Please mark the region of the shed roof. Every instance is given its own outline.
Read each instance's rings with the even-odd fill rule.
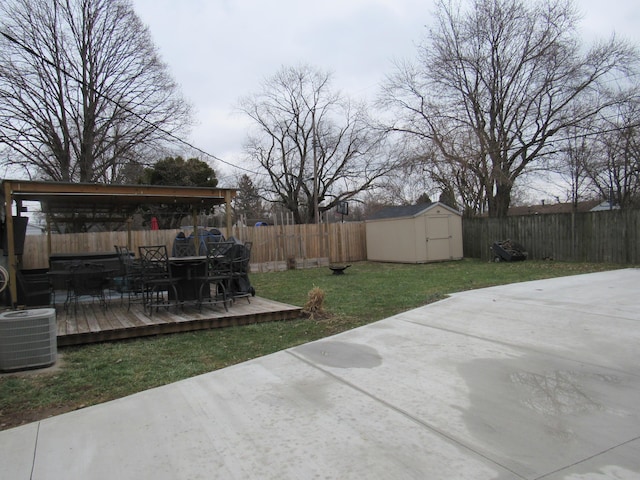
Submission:
[[[392,219],[412,217],[416,217],[436,207],[442,207],[453,213],[460,215],[460,212],[440,202],[433,202],[431,203],[426,203],[414,205],[398,206],[388,206],[371,215],[367,220],[375,220]]]

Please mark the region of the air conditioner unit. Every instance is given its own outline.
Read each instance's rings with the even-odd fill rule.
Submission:
[[[43,308],[4,312],[0,314],[0,372],[46,367],[55,363],[57,355],[57,329],[55,309],[51,308]]]

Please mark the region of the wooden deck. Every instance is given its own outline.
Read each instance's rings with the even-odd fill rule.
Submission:
[[[227,313],[222,306],[203,306],[202,311],[193,306],[187,306],[180,311],[161,309],[150,316],[144,313],[141,304],[132,304],[128,312],[126,299],[122,306],[119,297],[110,299],[106,310],[96,302],[79,304],[76,311],[72,308],[65,310],[62,305],[56,305],[57,332],[57,345],[64,346],[118,340],[146,336],[199,330],[272,321],[287,320],[299,318],[301,308],[258,297],[251,297],[250,303],[244,298],[237,299]]]

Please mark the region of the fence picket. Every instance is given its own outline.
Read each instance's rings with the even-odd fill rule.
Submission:
[[[231,234],[240,241],[252,241],[252,264],[270,264],[269,270],[281,268],[291,258],[303,264],[318,265],[318,259],[326,258],[330,262],[353,261],[366,260],[366,239],[364,222],[348,222],[350,223],[311,225],[284,225],[252,227],[234,226]],[[123,231],[51,235],[51,253],[115,252],[114,245],[127,245],[128,232]],[[35,269],[48,268],[49,264],[46,235],[26,235],[22,269]],[[170,250],[176,236],[181,230],[137,230],[131,232],[132,245],[128,245],[135,253],[139,245],[152,245],[165,244]],[[184,234],[189,235],[192,229],[184,228]],[[221,228],[222,233],[228,238],[225,228]],[[350,246],[345,249],[347,242]],[[343,246],[340,250],[337,245]]]
[[[594,262],[606,262],[624,264],[640,264],[640,231],[639,226],[640,210],[613,211],[516,216],[503,218],[464,218],[463,223],[463,247],[465,256],[487,260],[491,258],[489,247],[493,242],[510,239],[524,245],[531,259],[553,259],[561,261]]]

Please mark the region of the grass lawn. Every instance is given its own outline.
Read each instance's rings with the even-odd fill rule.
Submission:
[[[214,370],[354,328],[444,298],[448,293],[516,282],[616,269],[619,265],[527,261],[515,263],[489,263],[476,260],[421,265],[404,265],[361,262],[353,264],[344,275],[334,275],[326,268],[255,274],[250,277],[258,295],[294,305],[303,306],[311,289],[318,286],[326,293],[325,310],[331,315],[324,319],[303,319],[186,333],[59,349],[61,356],[60,367],[52,372],[0,376],[0,430],[64,412],[103,402]]]

